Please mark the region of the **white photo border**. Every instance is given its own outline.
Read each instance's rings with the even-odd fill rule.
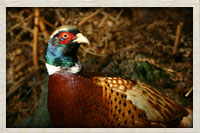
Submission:
[[[0,24],[0,52],[1,56],[0,57],[0,90],[0,132],[59,132],[92,132],[90,133],[97,132],[116,132],[114,133],[123,132],[148,132],[152,133],[159,132],[157,133],[164,132],[175,132],[173,133],[182,132],[180,133],[187,132],[187,133],[194,132],[200,132],[200,101],[200,43],[200,37],[199,32],[200,28],[200,24],[199,17],[200,19],[199,0],[156,0],[152,1],[148,0],[98,0],[100,1],[92,0],[59,0],[55,1],[51,0],[43,0],[39,1],[33,0],[0,0],[0,17],[1,15]],[[6,128],[6,7],[193,7],[193,128]]]

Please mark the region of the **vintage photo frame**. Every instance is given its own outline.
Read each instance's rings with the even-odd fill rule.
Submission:
[[[199,17],[200,13],[199,6],[199,1],[197,0],[187,1],[189,0],[167,0],[169,1],[163,0],[162,1],[156,0],[154,1],[144,0],[139,1],[135,0],[109,0],[111,1],[105,0],[98,1],[92,0],[77,0],[71,1],[67,0],[49,1],[45,0],[41,1],[27,0],[29,1],[17,0],[2,0],[0,3],[0,14],[1,18],[0,23],[0,44],[1,48],[0,49],[1,53],[0,60],[1,61],[0,66],[0,80],[1,78],[0,87],[0,132],[59,132],[189,132],[200,132],[200,128],[199,124],[200,120],[200,103],[199,105],[200,99],[200,58],[200,47],[199,42],[200,44],[199,33],[200,28],[199,25],[200,24]],[[107,128],[109,129],[103,128],[76,128],[78,129],[72,128],[6,128],[6,7],[105,7],[110,7],[193,7],[193,128]]]

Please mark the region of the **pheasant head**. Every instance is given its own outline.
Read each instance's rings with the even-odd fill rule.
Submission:
[[[47,48],[45,57],[46,61],[46,65],[49,75],[51,75],[58,71],[62,69],[64,69],[69,72],[74,73],[78,73],[81,69],[81,65],[77,58],[77,52],[80,45],[81,44],[89,44],[89,42],[87,38],[83,36],[77,28],[73,26],[62,26],[60,27],[54,31],[50,37]]]

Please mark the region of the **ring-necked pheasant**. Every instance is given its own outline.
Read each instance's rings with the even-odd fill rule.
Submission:
[[[45,56],[47,69],[49,74],[48,93],[48,108],[52,122],[55,127],[179,127],[181,122],[184,128],[192,126],[192,122],[188,124],[181,121],[184,116],[188,116],[188,111],[166,96],[162,94],[157,90],[137,80],[128,80],[117,77],[107,77],[84,72],[81,68],[81,65],[77,57],[77,50],[81,44],[90,44],[87,38],[83,36],[77,28],[73,26],[61,26],[52,33],[49,40]]]

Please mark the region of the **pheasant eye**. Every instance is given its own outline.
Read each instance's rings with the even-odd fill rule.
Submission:
[[[66,33],[65,32],[62,36],[63,40],[64,39],[68,38],[68,34]]]

